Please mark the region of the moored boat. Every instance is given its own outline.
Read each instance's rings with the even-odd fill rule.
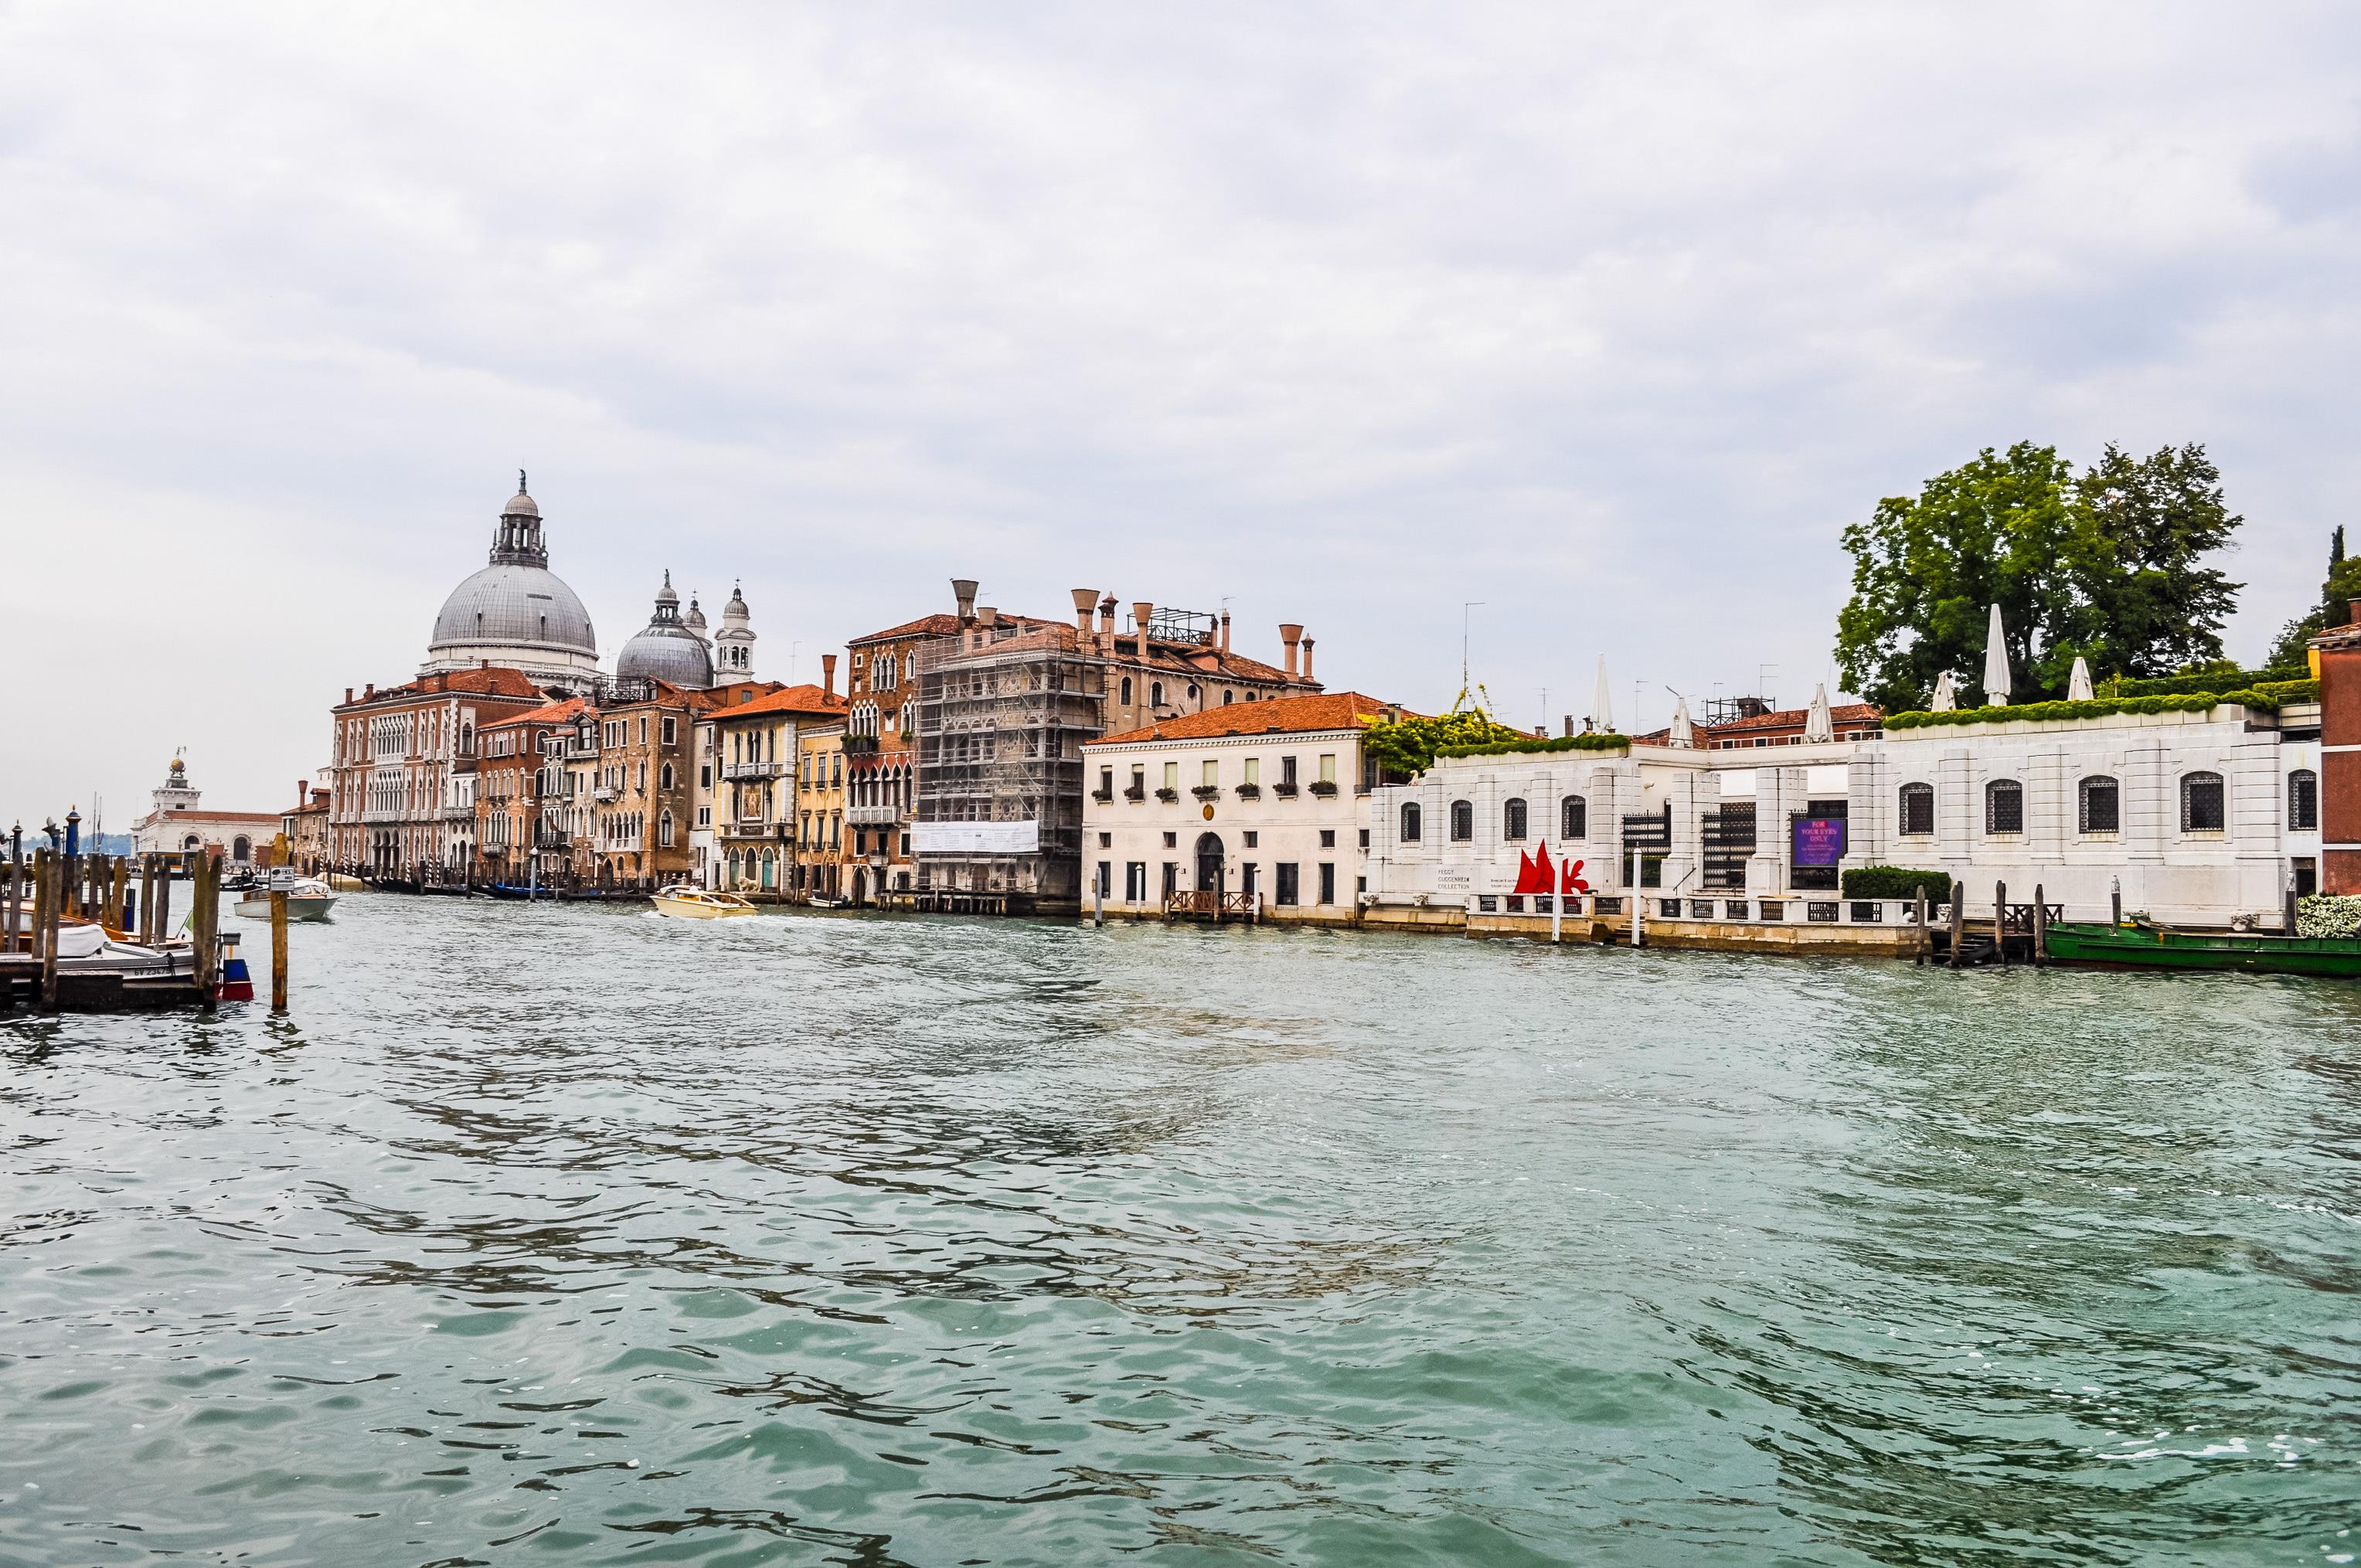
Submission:
[[[241,893],[234,907],[237,916],[268,919],[271,912],[271,894],[286,893],[289,919],[313,922],[326,920],[338,896],[321,880],[286,875],[276,875],[257,883]]]
[[[2361,938],[2310,938],[2238,931],[2181,930],[2144,922],[2112,927],[2104,923],[2054,923],[2047,928],[2048,955],[2055,962],[2111,967],[2232,970],[2361,978]]]
[[[754,905],[735,894],[685,886],[676,886],[661,890],[651,896],[658,913],[681,918],[711,919],[751,916],[757,913]]]

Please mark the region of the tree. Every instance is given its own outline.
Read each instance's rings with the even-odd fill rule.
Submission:
[[[2223,658],[2222,630],[2241,587],[2201,559],[2229,546],[2243,520],[2226,509],[2218,470],[2197,444],[2165,448],[2136,461],[2110,442],[2099,464],[2086,471],[2075,487],[2075,500],[2085,524],[2075,531],[2078,547],[2070,563],[2076,593],[2085,608],[2083,651],[2094,672],[2137,678],[2168,674],[2182,666]]]
[[[2323,585],[2321,602],[2305,615],[2287,623],[2268,661],[2273,668],[2289,668],[2307,663],[2308,640],[2324,630],[2351,623],[2351,600],[2361,598],[2361,558],[2347,559],[2345,548],[2345,530],[2341,524],[2332,533],[2328,575]]]
[[[2082,626],[2065,561],[2079,553],[2070,466],[2051,448],[2021,442],[2001,455],[1987,447],[1972,462],[1927,480],[1916,496],[1884,498],[1869,521],[1847,526],[1842,543],[1853,559],[1852,595],[1839,614],[1836,658],[1846,686],[1891,711],[1922,707],[1940,673],[1948,669],[1972,682],[1981,671],[1991,605],[2000,604],[2016,699],[2064,685],[2059,660],[2069,669]]]
[[[2001,455],[1987,447],[1972,462],[1927,481],[1917,496],[1883,499],[1869,523],[1848,525],[1842,540],[1854,563],[1852,596],[1839,614],[1836,654],[1848,686],[1889,709],[1921,706],[1940,673],[1949,669],[1972,696],[1981,679],[1991,605],[2001,606],[2014,702],[2063,696],[2075,658],[2086,658],[2095,676],[2148,676],[2222,657],[2221,631],[2240,587],[2204,561],[2228,545],[2243,520],[2226,510],[2218,471],[2195,443],[2136,460],[2110,443],[2100,463],[2076,477],[2054,448],[2022,442]]]

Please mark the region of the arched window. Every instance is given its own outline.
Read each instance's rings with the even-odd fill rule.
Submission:
[[[2181,831],[2186,832],[2222,832],[2226,827],[2223,778],[2217,773],[2199,772],[2182,775],[2180,791],[2181,809]]]
[[[1129,706],[1133,701],[1134,685],[1132,677],[1126,675],[1121,680],[1119,699],[1122,705]]]
[[[1400,839],[1406,842],[1420,841],[1422,835],[1422,813],[1420,804],[1414,801],[1403,802],[1400,814]]]
[[[1906,784],[1900,789],[1900,835],[1928,836],[1933,834],[1935,827],[1935,795],[1932,786],[1924,783]]]
[[[675,772],[673,764],[666,762],[660,767],[660,788],[668,791],[675,787]]]
[[[2310,769],[2292,771],[2288,777],[2289,827],[2293,831],[2314,831],[2319,828],[2317,774]]]
[[[671,847],[674,842],[674,821],[670,812],[666,810],[661,814],[659,821],[659,842],[661,846]]]
[[[250,859],[251,851],[251,840],[243,835],[234,839],[232,858],[237,861],[245,861]]]
[[[1512,798],[1504,803],[1502,822],[1503,837],[1505,840],[1519,841],[1527,837],[1527,804],[1522,798]]]
[[[2080,829],[2083,834],[2120,832],[2121,819],[2119,782],[2112,776],[2095,775],[2081,779],[2078,787],[2078,817]]]
[[[1471,802],[1458,799],[1450,805],[1450,837],[1453,841],[1472,841],[1473,814]]]
[[[1235,696],[1235,691],[1226,688],[1223,694],[1223,705],[1227,706],[1233,703]]]
[[[1564,797],[1561,804],[1561,839],[1576,840],[1587,839],[1587,799],[1583,796],[1576,795]]]
[[[2003,779],[1991,781],[1986,787],[1986,833],[1991,834],[2016,834],[2024,831],[2023,790],[2019,781]]]
[[[1165,704],[1164,687],[1161,682],[1155,682],[1150,685],[1150,707],[1160,707]]]

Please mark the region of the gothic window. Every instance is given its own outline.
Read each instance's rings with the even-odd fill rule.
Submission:
[[[2297,770],[2288,774],[2289,828],[2295,831],[2312,831],[2318,829],[2318,775],[2311,770]]]
[[[2114,833],[2121,831],[2120,783],[2112,776],[2095,775],[2081,780],[2078,786],[2078,817],[2080,830],[2083,833]]]
[[[1420,841],[1422,835],[1422,814],[1420,805],[1414,801],[1403,803],[1400,815],[1400,840],[1407,842]]]
[[[669,791],[675,787],[675,770],[673,764],[668,762],[662,765],[660,779],[660,788]]]
[[[659,821],[659,843],[664,847],[671,847],[674,842],[674,821],[671,814],[668,810],[661,814]]]
[[[1566,795],[1562,801],[1561,836],[1563,839],[1578,840],[1587,839],[1587,800],[1583,795]]]
[[[1453,841],[1472,841],[1473,823],[1472,804],[1465,799],[1450,803],[1450,837]]]
[[[1522,798],[1512,798],[1504,803],[1502,822],[1504,839],[1514,841],[1523,840],[1527,834],[1527,804]]]
[[[1150,707],[1164,707],[1165,699],[1162,682],[1155,682],[1150,685]]]
[[[1133,702],[1134,685],[1132,677],[1126,675],[1121,679],[1119,701],[1122,705],[1128,706]]]
[[[2222,832],[2226,825],[2223,778],[2217,773],[2199,772],[2184,775],[2181,781],[2181,831],[2186,832]]]
[[[2023,790],[2018,780],[1993,780],[1986,786],[1986,833],[1991,834],[2016,834],[2024,831]]]
[[[1932,785],[1923,783],[1915,783],[1903,785],[1900,792],[1900,834],[1907,836],[1931,836],[1935,829],[1935,795]]]

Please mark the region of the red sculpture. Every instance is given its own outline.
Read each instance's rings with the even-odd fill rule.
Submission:
[[[1567,895],[1588,894],[1592,889],[1580,874],[1587,861],[1576,860],[1553,866],[1544,840],[1530,857],[1521,852],[1521,867],[1518,880],[1511,892],[1516,894],[1546,894],[1552,893],[1554,885],[1558,893]]]

